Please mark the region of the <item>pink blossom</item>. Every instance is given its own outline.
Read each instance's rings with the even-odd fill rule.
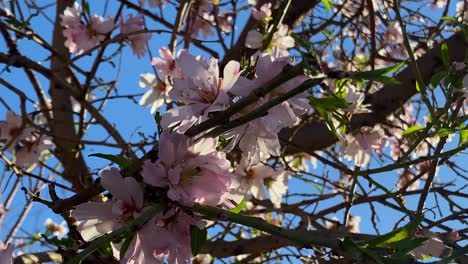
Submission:
[[[192,126],[201,122],[208,118],[208,113],[222,110],[229,104],[230,100],[227,93],[238,79],[241,73],[240,64],[235,61],[228,62],[224,69],[224,78],[220,79],[217,59],[212,58],[207,64],[190,55],[187,51],[182,51],[176,61],[180,67],[184,77],[183,79],[177,78],[173,79],[174,87],[169,93],[172,100],[183,103],[184,105],[167,111],[162,118],[161,124],[164,129],[177,127],[177,133],[183,133]]]
[[[372,112],[366,107],[369,105],[363,105],[364,97],[365,99],[364,93],[360,92],[355,86],[351,85],[350,85],[346,87],[346,95],[345,100],[349,105],[344,111],[348,112],[350,114],[363,113],[367,113]]]
[[[459,231],[457,230],[451,230],[453,231],[449,232],[447,240],[448,240],[448,242],[453,244],[454,243],[462,238]]]
[[[214,16],[210,15],[210,11],[213,4],[210,0],[200,0],[195,2],[192,8],[191,19],[189,22],[191,35],[193,37],[197,37],[197,35],[201,34],[203,38],[206,38],[214,35],[213,28],[213,24],[215,23]]]
[[[283,127],[291,127],[298,121],[300,116],[309,110],[309,106],[306,93],[302,93],[270,109],[266,115],[234,129],[226,133],[226,137],[233,139],[228,147],[229,150],[239,142],[239,146],[244,153],[251,164],[255,164],[271,155],[278,156],[280,147],[277,134]],[[287,57],[273,58],[267,53],[259,55],[256,67],[255,79],[250,80],[241,76],[231,90],[233,94],[241,97],[246,96],[255,89],[264,85],[281,73],[284,67],[290,64],[291,60]],[[307,79],[302,75],[289,80],[278,87],[272,92],[260,100],[255,104],[244,109],[237,117],[247,113],[254,108],[263,104],[278,95],[283,94],[298,86]]]
[[[272,13],[271,9],[272,5],[271,3],[264,3],[260,8],[260,10],[254,7],[252,9],[252,15],[255,19],[260,21],[265,20],[271,18]]]
[[[446,253],[447,248],[444,243],[441,239],[438,234],[424,229],[416,231],[418,232],[414,235],[417,237],[424,237],[428,239],[422,243],[422,245],[410,251],[409,254],[413,255],[417,259],[422,259],[425,255],[435,257],[441,257],[445,256],[445,251]]]
[[[134,33],[145,29],[145,25],[143,15],[140,14],[135,16],[129,14],[126,21],[121,21],[120,27],[122,35],[126,35],[131,47],[134,54],[140,59],[145,53],[145,48],[146,44],[151,38],[151,34],[142,32],[140,33]]]
[[[21,167],[25,167],[34,163],[38,162],[39,159],[43,152],[53,146],[52,140],[47,136],[42,135],[40,136],[35,136],[35,135],[22,141],[22,146],[16,147],[15,158],[15,165]]]
[[[388,44],[392,46],[395,46],[399,44],[403,45],[403,35],[402,30],[400,25],[397,21],[393,21],[388,24],[385,34],[385,39]]]
[[[230,33],[232,30],[232,19],[233,17],[231,13],[224,12],[217,16],[217,18],[215,22],[217,22],[217,25],[222,32],[226,33]],[[216,25],[216,23],[215,23],[212,25]]]
[[[3,264],[13,264],[13,252],[14,248],[13,245],[9,244],[6,246],[4,245],[2,241],[0,241],[0,263]]]
[[[288,30],[289,30],[287,25],[281,24],[273,35],[270,45],[271,48],[276,50],[278,57],[284,57],[289,55],[288,49],[294,47],[295,43],[294,38],[288,35]],[[260,49],[263,45],[264,35],[257,31],[251,29],[248,33],[246,40],[245,47],[252,49]]]
[[[59,238],[63,238],[66,234],[67,233],[67,229],[65,226],[66,222],[64,221],[63,221],[59,224],[55,223],[51,218],[47,218],[44,224],[47,232],[51,233]]]
[[[144,182],[157,187],[168,188],[168,194],[169,199],[190,206],[195,202],[211,205],[217,205],[223,202],[230,188],[231,184],[230,173],[229,174],[230,162],[226,159],[225,153],[216,151],[217,139],[209,138],[200,139],[195,143],[189,138],[183,135],[176,133],[171,133],[164,131],[161,135],[159,145],[159,157],[158,161],[154,163],[148,160],[144,164],[142,168],[142,174]]]
[[[78,229],[85,240],[88,241],[102,235],[110,232],[131,221],[140,215],[143,210],[143,192],[139,183],[133,177],[127,177],[123,178],[118,169],[112,168],[101,173],[101,185],[113,195],[112,201],[104,203],[96,202],[91,202],[78,205],[70,214],[80,222]]]
[[[148,0],[148,2],[149,6],[155,8],[155,7],[159,8],[163,8],[164,6],[168,1],[169,0]],[[139,0],[140,5],[144,5],[146,1],[144,0]]]
[[[76,1],[73,7],[67,7],[61,17],[61,24],[64,28],[63,33],[66,38],[65,46],[69,49],[70,52],[78,55],[94,47],[104,40],[107,34],[111,32],[115,25],[113,19],[105,20],[101,16],[95,15],[92,16],[88,25],[83,24],[80,19],[82,10],[78,3]]]
[[[406,186],[408,187],[404,190],[409,191],[417,190],[419,187],[419,179],[414,181],[413,183],[408,186],[408,183],[412,181],[415,177],[415,176],[412,172],[408,171],[404,171],[399,177],[399,179],[397,183],[397,188],[400,190],[404,187]]]
[[[199,228],[205,228],[205,223],[193,218],[178,208],[172,208],[163,213],[160,212],[143,226],[141,230],[136,233],[135,237],[131,242],[128,249],[125,253],[124,257],[120,260],[121,263],[138,264],[154,264],[167,263],[171,264],[182,263],[187,263],[192,256],[191,249],[190,226],[195,226]],[[120,245],[116,245],[114,255],[120,251]]]
[[[1,219],[3,218],[7,211],[3,203],[2,205],[0,202],[0,219]]]
[[[23,121],[22,117],[17,115],[11,111],[7,111],[6,121],[0,121],[0,143],[9,144],[8,152],[12,150],[15,146],[15,142],[9,142],[12,140],[18,141],[23,140],[32,135],[33,128],[27,126]]]
[[[431,9],[443,8],[444,7],[447,5],[447,0],[434,0],[434,2],[430,5],[431,7]]]
[[[342,139],[342,143],[341,152],[348,160],[353,160],[356,166],[365,166],[369,163],[371,156],[371,152],[373,151],[380,155],[381,154],[386,142],[386,137],[380,127],[373,128],[367,127],[362,127],[360,131],[355,134],[348,134]]]
[[[234,174],[239,186],[232,191],[232,197],[236,200],[240,200],[243,198],[250,200],[252,196],[258,199],[267,199],[266,190],[268,188],[270,199],[276,208],[280,208],[281,206],[282,195],[286,193],[288,185],[287,184],[288,176],[286,171],[282,170],[275,170],[271,167],[261,163],[254,165],[249,165],[248,160],[243,156],[237,166]]]
[[[139,84],[141,88],[145,88],[149,90],[140,98],[139,104],[143,106],[151,106],[151,113],[153,114],[165,103],[169,103],[172,101],[168,95],[170,90],[173,88],[167,82],[163,82],[157,79],[156,76],[150,73],[144,73],[140,75],[140,80]]]
[[[164,47],[158,50],[161,58],[153,58],[151,63],[158,71],[162,76],[164,78],[166,77],[183,78],[182,72],[180,68],[176,63],[176,61],[172,53],[168,48]]]
[[[466,21],[468,18],[468,11],[467,13],[468,3],[467,5],[466,1],[457,1],[456,6],[456,15],[455,15],[458,21],[463,22],[461,21]]]

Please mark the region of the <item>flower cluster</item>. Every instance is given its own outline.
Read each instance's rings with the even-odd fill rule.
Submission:
[[[76,1],[72,7],[67,7],[61,17],[61,25],[64,27],[63,34],[66,38],[65,45],[69,50],[72,53],[79,55],[97,46],[109,36],[116,26],[115,20],[111,17],[106,20],[101,16],[95,14],[91,17],[87,17],[87,14],[83,12],[82,8]],[[134,54],[139,58],[144,55],[146,43],[151,39],[151,34],[144,32],[142,32],[145,28],[143,17],[141,14],[134,16],[130,14],[127,19],[128,20],[121,19],[119,27],[120,26],[121,33],[129,43]],[[81,21],[83,17],[85,22]]]
[[[35,129],[23,121],[26,121],[21,117],[10,111],[7,114],[6,121],[0,121],[0,144],[2,144],[4,149],[14,154],[15,159],[14,160],[15,165],[19,167],[26,167],[37,162],[44,151],[52,147],[53,143],[49,137],[44,135],[39,135],[35,133]]]
[[[229,172],[230,163],[226,158],[224,153],[216,150],[217,143],[215,139],[209,138],[194,142],[184,135],[165,131],[161,135],[158,150],[159,154],[156,162],[146,160],[142,167],[143,183],[139,183],[134,177],[123,177],[120,171],[114,168],[102,172],[101,177],[102,186],[112,194],[112,199],[106,202],[91,202],[78,205],[72,212],[72,216],[79,221],[78,229],[85,240],[90,240],[117,229],[123,225],[130,223],[144,212],[148,207],[144,197],[144,185],[152,186],[165,192],[169,200],[187,206],[199,203],[216,206],[224,203],[234,181]],[[204,227],[205,223],[186,213],[181,208],[169,204],[164,210],[155,216],[143,226],[133,239],[122,261],[124,263],[161,263],[165,256],[169,263],[184,263],[191,258],[190,226]],[[115,244],[113,246],[117,251],[121,245]],[[159,240],[153,237],[164,237]]]

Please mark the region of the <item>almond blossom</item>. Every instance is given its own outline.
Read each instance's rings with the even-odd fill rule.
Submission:
[[[164,47],[163,47],[159,49],[159,53],[161,58],[153,58],[151,64],[156,68],[163,78],[167,77],[182,78],[184,77],[180,68],[176,63],[177,63],[172,53],[168,48]]]
[[[214,16],[210,15],[210,11],[213,5],[210,0],[196,0],[192,5],[191,14],[191,18],[188,22],[190,27],[191,37],[197,37],[197,35],[201,34],[203,38],[206,38],[214,35],[213,29],[212,25],[214,24]]]
[[[381,154],[386,142],[386,137],[383,133],[383,130],[379,127],[372,128],[370,127],[362,127],[357,133],[353,134],[348,134],[344,136],[341,140],[342,141],[341,152],[347,160],[354,161],[355,165],[360,167],[365,166],[370,162],[371,152],[373,151],[380,155]]]
[[[417,259],[421,259],[425,256],[439,257],[443,257],[449,253],[448,249],[442,240],[437,233],[432,232],[425,229],[421,229],[416,232],[415,236],[429,238],[420,245],[420,246],[410,251],[409,254],[413,255]]]
[[[62,238],[66,235],[67,231],[67,228],[65,227],[66,223],[67,222],[63,221],[59,224],[55,223],[51,218],[47,218],[44,224],[47,231],[48,232],[58,237],[58,238]]]
[[[400,25],[397,21],[393,21],[388,24],[385,34],[385,39],[388,44],[392,46],[395,46],[399,44],[403,44],[403,35],[402,30]]]
[[[234,175],[240,186],[233,190],[231,196],[234,200],[238,201],[244,198],[249,201],[252,197],[263,200],[267,198],[266,188],[268,189],[270,198],[275,208],[281,208],[282,195],[286,193],[288,185],[287,184],[288,176],[286,171],[281,169],[280,170],[276,170],[268,166],[261,163],[254,165],[249,165],[248,160],[244,157],[242,157],[239,163],[236,167]]]
[[[227,93],[232,87],[239,77],[241,73],[239,62],[231,61],[225,66],[222,80],[219,76],[218,61],[213,58],[207,64],[190,55],[187,51],[182,51],[176,61],[180,67],[184,77],[183,79],[173,78],[174,87],[169,93],[172,100],[183,103],[184,105],[172,109],[166,112],[162,117],[161,124],[164,129],[176,127],[177,133],[185,133],[190,127],[207,119],[209,113],[223,110],[229,104],[230,100]]]
[[[196,226],[200,228],[204,228],[204,222],[196,220],[181,210],[171,209],[167,213],[155,217],[145,224],[141,230],[137,234],[125,256],[121,263],[129,263],[153,264],[163,263],[164,257],[169,264],[189,263],[192,256],[191,247],[190,226]]]
[[[179,202],[190,207],[194,202],[210,205],[217,205],[223,202],[231,187],[231,179],[229,171],[230,163],[226,158],[225,153],[216,151],[217,140],[212,138],[204,138],[194,142],[185,135],[181,135],[175,132],[171,133],[164,131],[161,135],[159,145],[159,159],[154,163],[149,160],[145,161],[142,168],[142,174],[144,182],[156,187],[168,188],[167,197],[172,200]]]
[[[9,142],[13,140],[19,141],[23,140],[32,135],[33,129],[25,124],[23,118],[17,115],[11,111],[7,111],[6,121],[0,121],[0,143],[2,143],[9,146],[7,150],[10,151],[15,147],[15,142]]]
[[[126,21],[121,21],[120,27],[122,35],[126,35],[128,42],[129,42],[133,52],[140,59],[145,53],[145,48],[146,44],[151,38],[151,34],[142,32],[143,33],[134,33],[136,32],[144,30],[145,28],[144,18],[142,14],[134,16],[132,14],[128,15],[128,16]]]
[[[13,252],[14,248],[12,244],[8,244],[7,246],[4,245],[2,241],[0,241],[0,263],[3,264],[13,264]]]
[[[271,7],[272,9],[272,4],[270,3],[265,3],[258,9],[254,7],[252,9],[252,15],[255,19],[260,21],[265,20],[267,20],[271,18],[272,12]]]
[[[88,241],[119,228],[121,226],[130,222],[141,214],[143,210],[143,191],[139,183],[133,177],[127,177],[123,178],[118,169],[112,168],[101,173],[101,183],[103,187],[111,193],[113,197],[111,201],[107,202],[90,202],[77,205],[70,215],[79,221],[78,230],[86,241]]]
[[[309,106],[306,93],[302,93],[268,110],[268,114],[236,128],[226,133],[226,138],[233,138],[227,150],[232,149],[238,142],[240,148],[245,154],[247,159],[253,164],[255,164],[271,155],[275,156],[279,156],[280,145],[277,134],[283,127],[291,127],[298,121],[300,116],[309,110]],[[234,94],[241,97],[246,96],[255,89],[264,85],[269,81],[281,73],[284,67],[291,64],[290,57],[272,58],[268,53],[264,53],[259,56],[256,66],[256,71],[255,78],[251,80],[243,77],[240,77],[231,91]],[[244,109],[238,116],[240,116],[251,111],[254,107],[259,106],[278,95],[285,93],[298,86],[307,79],[302,75],[293,78],[287,81],[278,87],[271,93],[263,98],[259,99],[257,103]]]
[[[25,167],[34,163],[38,162],[39,159],[43,152],[52,147],[53,145],[51,138],[47,136],[43,135],[38,136],[34,135],[22,141],[22,145],[17,147],[16,149],[14,162],[16,166]]]
[[[295,43],[294,38],[288,35],[288,30],[289,30],[287,25],[281,24],[273,35],[273,37],[269,46],[277,49],[278,55],[279,57],[288,56],[289,54],[288,49],[294,47]],[[264,35],[258,31],[252,30],[248,32],[245,44],[246,47],[252,49],[258,49],[262,48],[264,39]]]
[[[71,53],[78,55],[96,46],[105,39],[106,35],[112,31],[115,25],[113,19],[104,20],[104,18],[94,14],[90,19],[89,24],[86,25],[82,23],[80,18],[82,13],[82,8],[76,1],[72,7],[67,7],[61,16],[61,24],[64,28],[63,33],[66,38],[65,46],[68,48]]]
[[[151,113],[153,114],[165,103],[169,103],[173,100],[169,97],[169,93],[172,87],[165,82],[158,80],[154,74],[148,73],[144,73],[140,75],[139,87],[149,89],[140,99],[139,104],[145,107],[151,106]]]
[[[344,229],[348,232],[353,233],[359,233],[360,231],[360,224],[361,220],[360,216],[356,216],[350,215],[347,224],[346,228],[343,227],[338,225],[339,223],[338,219],[335,215],[331,220],[333,221],[325,221],[325,225],[327,229],[332,229],[330,230],[337,229]]]
[[[447,4],[447,0],[434,0],[434,2],[430,5],[432,9],[442,8],[446,6]]]

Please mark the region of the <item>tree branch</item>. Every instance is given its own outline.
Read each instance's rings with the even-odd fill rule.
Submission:
[[[375,93],[367,96],[363,103],[368,104],[372,112],[359,114],[354,115],[351,120],[351,131],[354,131],[364,126],[373,126],[386,120],[387,116],[394,112],[404,104],[408,100],[417,93],[416,86],[416,79],[411,68],[408,67],[394,77],[401,83],[399,84],[390,84],[385,86]],[[285,141],[289,140],[293,143],[299,145],[304,149],[308,149],[310,151],[323,149],[335,143],[337,139],[322,120],[312,120],[302,125],[296,132],[294,128],[283,129],[278,136]],[[429,80],[432,76],[443,68],[443,63],[441,57],[440,44],[439,44],[416,61],[420,70],[421,76],[424,80]],[[450,37],[446,42],[448,46],[450,62],[459,61],[463,61],[467,54],[468,45],[465,41],[462,33],[457,33]],[[285,154],[293,154],[302,151],[290,146],[286,146]]]

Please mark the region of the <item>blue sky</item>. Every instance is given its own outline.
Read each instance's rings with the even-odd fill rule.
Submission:
[[[148,109],[143,108],[126,99],[116,99],[108,102],[103,113],[126,139],[139,140],[138,132],[149,136],[155,133],[156,128],[154,120]],[[105,63],[99,68],[98,75],[107,80],[114,80],[118,73],[117,85],[118,95],[134,94],[145,91],[138,87],[139,74],[146,72],[152,72],[149,56],[138,59],[132,54],[129,47],[125,47],[121,56],[115,57],[116,69]],[[34,233],[43,231],[43,223],[47,217],[51,217],[60,223],[61,218],[53,215],[48,208],[35,202],[23,229],[17,234],[23,237],[26,233]],[[27,40],[20,40],[18,44],[20,52],[32,59],[45,65],[49,64],[48,58],[49,54],[32,42]],[[11,72],[0,72],[0,77],[9,81],[29,95],[33,96],[34,92],[24,73],[17,69],[11,69]],[[22,193],[18,192],[12,207],[5,220],[0,227],[0,240],[6,236],[5,232],[22,209],[25,197]],[[390,231],[401,216],[386,207],[376,204],[376,210],[381,213],[382,233]],[[361,216],[361,232],[368,233],[374,233],[370,217],[370,212],[367,205],[357,205],[351,210],[351,214]],[[31,25],[44,39],[51,40],[51,24],[40,15],[31,20]],[[169,34],[154,34],[149,45],[153,56],[158,56],[157,52],[159,48],[168,44],[170,38]],[[391,189],[395,185],[397,178],[397,171],[372,176],[376,181]],[[18,114],[19,108],[19,98],[4,88],[0,86],[1,96]],[[448,169],[442,168],[439,172],[438,180],[442,182],[455,181],[458,186],[465,184]],[[301,181],[293,179],[290,183],[290,189],[299,192],[317,192],[314,186],[305,184]],[[88,132],[86,139],[100,140],[107,137],[107,133],[99,126],[93,126]],[[117,154],[116,149],[93,146],[88,146],[83,152],[85,156],[97,152]],[[99,158],[87,158],[88,164],[93,171],[97,171],[109,163]],[[338,173],[320,166],[313,173],[329,173],[331,179],[338,180]],[[318,211],[340,202],[341,197],[318,204]],[[238,17],[237,32],[242,29],[249,13],[245,11]],[[169,20],[174,18],[175,11],[172,5],[168,5],[164,10],[164,17]],[[16,176],[13,176],[6,188],[0,190],[3,198],[10,190]],[[417,197],[407,197],[408,208],[416,208],[417,201]],[[464,155],[451,160],[459,164],[468,164],[468,158]],[[92,57],[82,59],[79,64],[89,68]],[[196,48],[192,48],[191,54],[207,56],[207,54]],[[46,92],[48,84],[47,80],[38,74],[39,79]],[[0,104],[0,121],[6,116],[6,108]],[[110,4],[107,14],[113,14],[119,6]],[[161,29],[162,27],[148,21],[148,28],[155,29]],[[96,8],[92,6],[92,13],[102,14],[102,7]],[[0,41],[0,52],[6,52],[5,42]],[[210,45],[222,55],[222,50],[220,46],[214,44]],[[434,197],[430,195],[426,204],[434,204]],[[453,143],[447,144],[446,149],[452,148],[456,144],[457,138]],[[104,96],[104,91],[96,90],[98,98]],[[453,221],[453,228],[464,228],[458,223]],[[31,183],[23,178],[24,187],[29,187]],[[68,193],[59,189],[59,195],[68,196]],[[109,54],[118,47],[114,44],[109,50]],[[338,219],[342,219],[343,210],[337,214]],[[440,12],[439,10],[432,11],[428,8],[422,12]],[[124,10],[124,16],[135,11]],[[29,103],[28,110],[33,112],[33,106]],[[53,12],[50,8],[47,13],[53,17]],[[443,208],[447,208],[448,204],[441,202]],[[466,199],[459,202],[467,205]],[[427,214],[428,219],[432,219],[432,214]],[[0,164],[0,171],[3,171],[3,164]],[[374,162],[370,167],[379,166]],[[53,178],[59,182],[63,181],[58,178]],[[438,17],[438,13],[434,13],[434,17]],[[43,195],[47,197],[46,190]]]

